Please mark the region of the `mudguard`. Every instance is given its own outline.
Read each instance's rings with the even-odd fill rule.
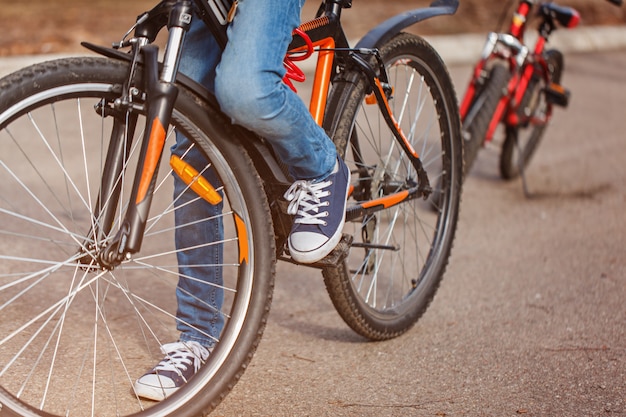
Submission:
[[[459,4],[459,0],[434,0],[429,7],[411,10],[397,15],[387,20],[368,32],[357,44],[355,48],[376,48],[380,46],[407,27],[429,18],[441,15],[451,15],[457,12]]]

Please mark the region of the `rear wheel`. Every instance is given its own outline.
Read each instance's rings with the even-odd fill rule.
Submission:
[[[526,168],[535,152],[544,134],[552,112],[552,105],[546,99],[546,95],[544,91],[547,86],[547,82],[542,71],[538,71],[533,74],[520,105],[519,124],[515,126],[506,126],[505,137],[500,157],[500,172],[503,179],[510,180],[518,177],[522,171]],[[563,68],[563,57],[560,51],[550,49],[546,54],[546,63],[551,76],[551,81],[560,84]]]
[[[347,259],[336,268],[329,267],[323,270],[326,286],[336,309],[350,327],[366,338],[380,340],[396,337],[410,329],[424,312],[433,298],[441,280],[451,251],[458,215],[462,177],[462,151],[458,111],[455,93],[445,65],[432,47],[419,37],[402,33],[379,49],[395,94],[389,103],[394,117],[420,157],[434,191],[429,200],[413,199],[346,222],[344,230],[353,240]],[[416,186],[418,182],[414,167],[396,141],[383,118],[377,104],[366,98],[369,83],[359,74],[351,74],[344,80],[336,83],[329,102],[329,114],[326,127],[353,174],[351,201],[359,203],[393,194]]]
[[[142,115],[121,111],[111,104],[119,97],[128,70],[127,64],[100,58],[58,60],[27,69],[1,80],[0,113],[0,237],[0,401],[3,416],[62,416],[198,416],[214,408],[242,374],[261,337],[272,294],[275,251],[268,204],[258,175],[243,149],[216,119],[220,115],[182,87],[166,138],[166,156],[178,133],[188,138],[188,148],[179,149],[180,158],[194,166],[219,196],[208,203],[186,188],[175,190],[172,169],[165,161],[161,164],[141,250],[117,266],[104,267],[100,255],[120,227],[127,206],[145,119]],[[158,347],[178,339],[181,327],[190,327],[212,341],[212,354],[192,380],[161,404],[143,400],[134,393],[133,382],[164,358]],[[126,162],[112,187],[119,192],[120,204],[112,194],[99,194],[101,178],[112,133],[123,146]],[[199,323],[177,314],[177,293],[195,301],[210,320]],[[187,204],[199,208],[201,215],[184,223],[173,220]],[[177,254],[201,251],[204,262],[182,264]],[[202,299],[184,289],[194,282],[207,290],[209,295]],[[97,207],[115,205],[114,215],[104,222]],[[174,245],[175,232],[181,234],[180,242],[196,242],[198,246]],[[136,134],[132,135],[132,118],[138,117]],[[93,229],[105,231],[94,236]]]

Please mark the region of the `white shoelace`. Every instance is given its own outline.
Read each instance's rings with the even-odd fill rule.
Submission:
[[[193,366],[195,374],[203,363],[208,357],[209,353],[205,348],[198,344],[193,342],[186,343],[180,342],[166,344],[161,346],[161,351],[167,356],[153,369],[156,371],[172,371],[182,376],[182,372]]]
[[[329,206],[329,201],[321,202],[321,197],[326,197],[330,195],[330,191],[323,189],[329,186],[333,182],[329,181],[316,182],[303,180],[298,180],[293,183],[284,195],[285,199],[290,202],[287,212],[291,215],[298,215],[294,222],[305,224],[326,224],[323,218],[328,216],[328,211],[320,212],[320,207]]]

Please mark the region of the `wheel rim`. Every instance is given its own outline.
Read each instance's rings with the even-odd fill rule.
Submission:
[[[209,148],[210,158],[223,186],[224,208],[220,217],[224,225],[223,289],[225,294],[219,314],[226,324],[213,353],[196,378],[175,397],[154,407],[155,403],[138,399],[131,391],[133,381],[163,358],[159,345],[177,340],[175,288],[179,277],[174,246],[172,173],[167,164],[162,164],[142,251],[110,271],[99,268],[94,260],[89,267],[76,261],[87,252],[85,241],[97,248],[107,242],[94,240],[86,235],[94,223],[93,212],[112,122],[93,110],[102,97],[112,98],[110,84],[77,84],[46,91],[17,104],[0,115],[0,123],[11,120],[0,132],[0,234],[4,237],[0,244],[0,311],[3,317],[0,327],[0,382],[5,405],[15,404],[21,414],[45,412],[54,415],[126,415],[141,412],[145,415],[165,415],[188,403],[225,364],[243,326],[252,292],[254,263],[249,216],[233,173],[217,148]],[[174,119],[181,129],[194,129],[175,111]],[[137,157],[140,140],[135,139],[129,164]],[[129,192],[131,178],[123,178],[123,196]],[[173,129],[167,136],[166,152],[175,139]],[[115,216],[115,228],[121,218],[119,213]]]

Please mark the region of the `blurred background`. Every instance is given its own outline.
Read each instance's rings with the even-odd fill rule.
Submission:
[[[80,42],[85,40],[106,46],[119,39],[133,23],[137,15],[155,5],[158,0],[0,0],[0,26],[2,33],[0,40],[0,56],[74,52],[81,51]],[[517,3],[513,0],[461,0],[459,10],[455,16],[430,20],[418,26],[419,33],[426,35],[472,33],[484,33],[491,30],[497,30],[501,16]],[[430,4],[430,0],[355,0],[353,9],[344,14],[345,29],[350,38],[358,38],[374,25],[397,13]],[[603,0],[559,0],[559,4],[574,7],[581,12],[583,26],[626,24],[625,8],[617,8]],[[307,0],[303,18],[312,17],[319,4],[319,0]]]

